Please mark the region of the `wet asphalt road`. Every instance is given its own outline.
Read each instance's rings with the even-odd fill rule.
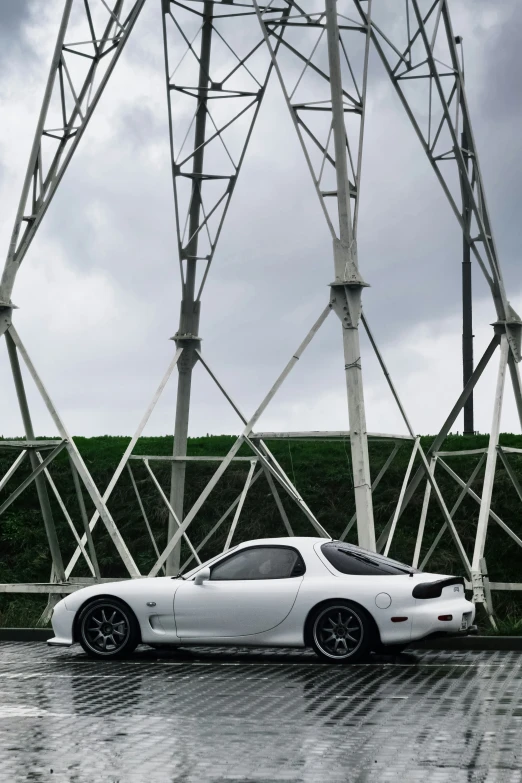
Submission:
[[[422,782],[453,783],[522,783],[522,656],[515,652],[412,652],[393,658],[375,657],[369,664],[343,667],[319,663],[311,652],[207,649],[160,654],[142,647],[128,660],[117,662],[92,662],[78,648],[51,650],[43,644],[0,643],[0,780],[87,783],[225,783],[353,783]]]

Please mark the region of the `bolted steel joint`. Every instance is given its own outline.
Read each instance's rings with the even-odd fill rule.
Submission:
[[[360,286],[367,287],[369,284],[365,282],[360,274],[357,264],[357,249],[355,240],[353,240],[350,247],[337,238],[334,238],[333,242],[335,273],[335,281],[333,285],[340,284],[359,287]]]
[[[15,306],[10,303],[9,304],[0,302],[0,336],[4,334],[11,326],[12,322],[12,311]]]
[[[177,348],[184,348],[178,360],[177,366],[179,374],[185,374],[191,372],[198,359],[196,351],[200,346],[201,338],[183,335],[170,338],[175,340]]]
[[[348,329],[353,329],[358,328],[362,310],[361,302],[362,286],[350,286],[333,282],[330,286],[332,290],[332,294],[330,300],[330,306],[334,310],[341,321],[343,328]]]
[[[471,571],[471,578],[473,593],[473,599],[474,603],[485,603],[484,580],[483,575],[481,571]]]
[[[505,334],[507,338],[513,357],[518,364],[522,358],[521,342],[522,344],[522,322],[511,306],[508,320],[498,320],[492,324],[494,331],[499,337]]]

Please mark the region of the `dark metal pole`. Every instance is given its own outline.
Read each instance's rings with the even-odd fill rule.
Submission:
[[[463,387],[465,387],[472,375],[474,367],[473,350],[472,286],[471,248],[468,239],[471,222],[471,212],[467,190],[464,186],[462,190],[463,206],[463,218],[465,229],[463,236],[462,287],[462,350],[463,372]],[[473,393],[471,393],[465,403],[463,412],[464,416],[464,435],[474,434],[474,414]],[[462,134],[462,151],[467,164],[469,167],[468,146],[465,130]]]
[[[179,328],[175,337],[177,345],[184,348],[178,364],[179,377],[178,383],[173,456],[186,456],[190,405],[192,370],[197,358],[195,348],[199,346],[199,330],[200,300],[195,301],[195,289],[197,266],[198,236],[197,232],[200,222],[202,180],[209,80],[209,70],[212,38],[213,2],[204,2],[198,89],[198,104],[195,123],[194,150],[190,209],[189,216],[189,241],[182,251],[183,257],[186,261],[186,274],[183,286]],[[183,519],[186,462],[172,462],[170,503],[181,523]],[[179,572],[181,538],[179,543],[173,550],[166,562],[166,573],[171,576]],[[176,521],[170,516],[168,528],[168,541],[172,538],[177,529]]]

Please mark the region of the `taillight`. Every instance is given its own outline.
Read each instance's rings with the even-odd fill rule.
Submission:
[[[440,621],[450,621],[454,618],[453,617],[452,615],[442,615],[438,617],[439,622]]]
[[[402,617],[396,616],[398,617],[393,617],[392,616],[391,621],[395,623],[404,622],[408,620],[408,617]]]

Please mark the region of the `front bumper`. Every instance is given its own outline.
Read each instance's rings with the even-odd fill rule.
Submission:
[[[54,637],[47,640],[47,645],[54,647],[68,647],[72,646],[73,642],[65,639],[61,639],[58,637]]]
[[[47,641],[48,646],[53,646],[68,647],[72,645],[74,641],[73,636],[73,624],[75,616],[75,612],[67,609],[64,598],[54,606],[54,608],[51,620],[55,636]]]

